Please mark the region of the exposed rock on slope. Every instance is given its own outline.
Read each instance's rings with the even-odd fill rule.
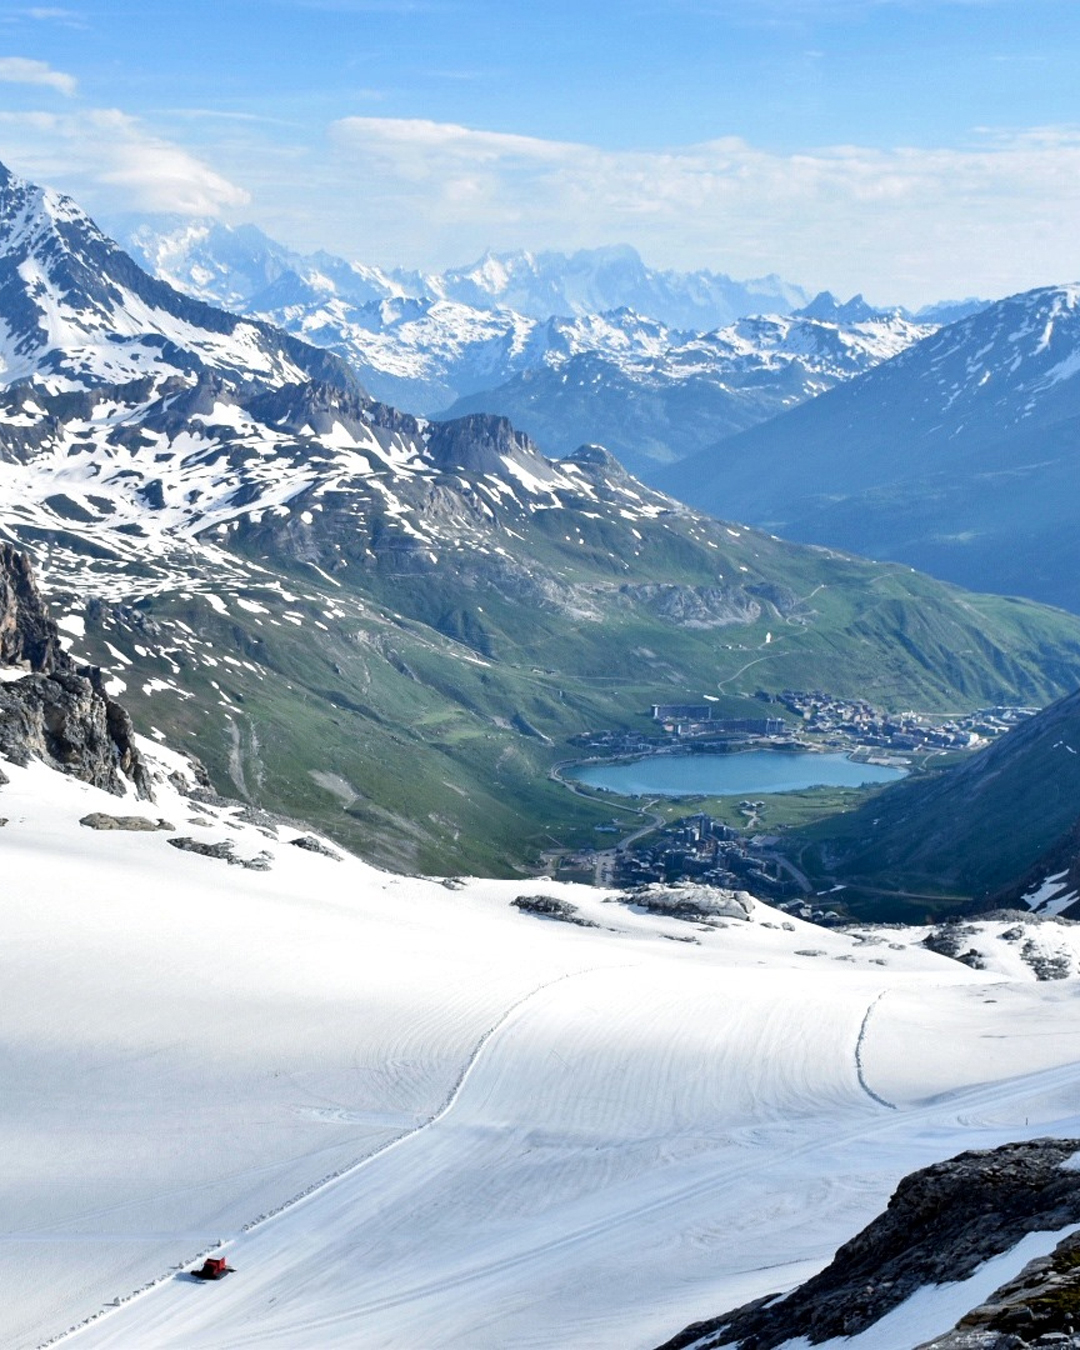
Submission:
[[[127,712],[105,694],[98,669],[76,666],[61,646],[59,631],[44,606],[25,556],[6,544],[0,546],[0,665],[7,677],[0,685],[0,757],[23,766],[34,758],[117,795],[125,794],[124,778],[134,785],[140,796],[151,796],[150,781],[134,741],[134,731]]]
[[[1037,1258],[1026,1265],[1017,1278],[1000,1287],[989,1299],[962,1318],[953,1330],[926,1343],[915,1350],[1027,1350],[1032,1347],[1048,1350],[1063,1350],[1080,1345],[1080,1235],[1073,1234],[1063,1240],[1049,1256]]]
[[[57,669],[70,669],[70,659],[61,647],[58,629],[49,617],[37,588],[28,558],[14,549],[10,544],[0,544],[0,666],[20,666],[46,675]]]
[[[811,1345],[865,1331],[923,1287],[958,1282],[970,1277],[983,1262],[1013,1248],[1027,1233],[1056,1230],[1080,1221],[1080,1171],[1063,1167],[1080,1148],[1080,1141],[1044,1139],[962,1154],[909,1175],[900,1183],[885,1212],[837,1252],[830,1266],[786,1297],[761,1299],[712,1320],[692,1325],[664,1345],[661,1350],[712,1350],[722,1346],[737,1350],[771,1350],[804,1335]],[[1027,1341],[955,1342],[985,1350],[1021,1350]]]

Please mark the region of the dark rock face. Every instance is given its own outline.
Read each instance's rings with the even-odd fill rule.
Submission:
[[[460,469],[474,473],[505,473],[504,459],[509,458],[519,462],[535,461],[539,466],[544,464],[528,437],[514,429],[508,419],[482,414],[472,414],[450,421],[432,424],[428,441],[428,451],[432,461],[439,468],[450,470]]]
[[[56,671],[48,676],[31,674],[16,683],[0,685],[0,756],[24,767],[32,758],[119,796],[125,792],[120,773],[134,781],[142,796],[149,796],[149,782],[133,740],[130,718],[106,698],[87,675]]]
[[[0,666],[17,667],[29,672],[20,679],[0,685],[0,757],[24,767],[33,758],[119,796],[125,792],[123,777],[133,783],[141,797],[152,798],[150,778],[135,743],[133,726],[127,712],[105,694],[98,669],[76,666],[61,645],[60,634],[39,593],[27,558],[6,544],[0,547]]]
[[[830,1266],[785,1298],[763,1298],[710,1321],[690,1325],[660,1350],[710,1350],[722,1346],[738,1350],[770,1350],[804,1335],[812,1345],[865,1331],[923,1286],[964,1281],[985,1261],[1010,1249],[1031,1231],[1055,1230],[1080,1221],[1080,1171],[1062,1167],[1080,1148],[1079,1140],[1044,1139],[965,1153],[912,1174],[901,1182],[883,1214],[837,1252]],[[1029,1341],[991,1339],[934,1343],[935,1350],[1021,1350]]]
[[[27,557],[14,549],[9,543],[0,544],[0,666],[22,666],[42,674],[71,669],[72,663],[60,644],[59,632],[49,617],[39,592]]]

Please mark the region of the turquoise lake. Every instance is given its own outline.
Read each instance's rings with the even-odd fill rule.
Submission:
[[[857,762],[840,753],[817,753],[758,750],[724,755],[658,755],[619,763],[576,765],[565,770],[565,776],[586,785],[605,789],[628,796],[736,795],[740,797],[788,792],[815,786],[838,786],[851,787],[894,781],[904,776],[903,769]]]

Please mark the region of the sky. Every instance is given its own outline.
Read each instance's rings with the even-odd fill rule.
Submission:
[[[166,213],[253,224],[303,252],[321,248],[363,262],[433,269],[470,262],[487,249],[567,250],[629,242],[653,267],[718,270],[741,279],[775,273],[802,286],[908,306],[973,295],[987,298],[1080,276],[1080,4],[1075,0],[460,0],[81,0],[26,6],[0,0],[0,160],[25,177],[61,188],[106,222],[125,213]]]

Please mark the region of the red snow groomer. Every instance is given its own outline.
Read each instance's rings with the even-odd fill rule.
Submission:
[[[234,1268],[228,1265],[224,1258],[211,1258],[206,1259],[202,1267],[192,1273],[194,1277],[203,1280],[219,1280],[229,1273],[233,1273]]]

